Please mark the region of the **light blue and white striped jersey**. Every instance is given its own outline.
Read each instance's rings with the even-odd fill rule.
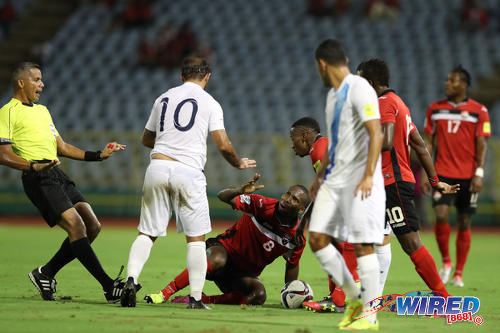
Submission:
[[[357,75],[349,74],[344,79],[338,89],[333,88],[328,92],[325,110],[329,144],[329,164],[325,172],[325,183],[332,186],[341,187],[359,183],[364,173],[367,161],[369,144],[369,136],[364,126],[364,122],[375,119],[380,119],[377,93],[365,79]],[[381,159],[380,156],[374,176],[382,178],[381,167]]]

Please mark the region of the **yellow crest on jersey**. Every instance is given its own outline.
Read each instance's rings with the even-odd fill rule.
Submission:
[[[372,117],[376,116],[376,112],[375,107],[373,104],[368,104],[364,106],[365,114],[366,117]]]
[[[483,133],[490,133],[491,131],[491,129],[490,122],[484,122],[483,125]]]
[[[321,166],[321,160],[317,160],[314,164],[313,167],[316,173],[318,173],[319,169]]]

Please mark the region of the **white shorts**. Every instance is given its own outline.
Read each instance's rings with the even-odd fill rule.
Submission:
[[[371,195],[362,201],[360,192],[355,198],[354,191],[358,184],[341,188],[333,188],[327,184],[323,184],[319,190],[314,205],[310,222],[309,231],[327,234],[335,238],[352,243],[368,243],[381,244],[384,236],[383,232],[385,224],[385,190],[383,182],[380,184],[374,181]]]
[[[384,228],[384,232],[383,230],[384,235],[387,235],[392,234],[392,229],[389,224],[390,223],[386,223],[385,227]]]
[[[154,237],[165,236],[167,227],[173,210],[176,215],[177,231],[191,237],[205,235],[211,231],[208,201],[206,193],[206,179],[202,171],[178,162],[165,160],[152,159],[146,171],[143,189],[140,222],[138,230],[143,233]]]

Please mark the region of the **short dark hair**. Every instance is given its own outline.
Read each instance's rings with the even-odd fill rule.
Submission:
[[[40,66],[38,64],[31,62],[22,62],[17,64],[13,72],[11,77],[12,83],[15,87],[17,83],[17,82],[25,71],[34,68],[40,69]]]
[[[373,58],[368,60],[364,61],[357,66],[357,71],[359,71],[361,76],[370,81],[378,83],[382,85],[389,86],[390,76],[390,72],[389,68],[384,60],[379,58]]]
[[[209,64],[207,60],[203,56],[195,55],[189,55],[183,59],[182,68],[181,73],[184,79],[187,80],[191,79],[200,80],[204,78],[208,73],[211,73],[211,69]]]
[[[347,57],[345,52],[341,44],[336,40],[331,39],[327,39],[320,44],[316,50],[315,54],[316,60],[322,59],[329,64],[334,66],[339,65],[343,65],[347,64]]]
[[[291,127],[291,128],[298,127],[304,127],[312,129],[318,133],[320,133],[320,126],[318,122],[313,118],[311,117],[303,117],[296,121],[295,121]]]
[[[465,82],[469,87],[471,84],[471,77],[469,72],[460,64],[459,65],[452,69],[451,72],[452,73],[456,73],[460,74],[462,81]]]

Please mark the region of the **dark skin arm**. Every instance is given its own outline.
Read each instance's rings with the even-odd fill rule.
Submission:
[[[57,152],[59,156],[62,156],[77,160],[84,160],[85,151],[70,144],[64,141],[61,136],[56,137],[57,145]],[[116,142],[109,142],[102,151],[100,155],[101,159],[106,159],[110,157],[114,152],[125,149],[126,146],[120,144]]]
[[[382,147],[382,151],[388,151],[392,150],[394,141],[395,124],[391,122],[387,122],[387,123],[382,124],[383,138]]]
[[[418,158],[428,177],[432,178],[437,177],[437,173],[434,166],[431,156],[428,151],[426,145],[423,140],[419,133],[418,128],[410,134],[409,140],[410,146],[415,152]],[[439,182],[435,188],[444,194],[452,194],[457,192],[460,188],[459,183],[451,186],[448,184],[443,182]]]
[[[430,156],[432,157],[434,151],[435,143],[435,137],[434,135],[430,135],[424,134],[423,140],[424,138],[425,145]],[[430,189],[431,188],[428,180],[426,174],[422,174],[420,187],[421,187],[422,192],[425,194],[429,193]]]
[[[25,160],[17,155],[13,152],[11,144],[0,145],[0,164],[5,165],[12,168],[23,171],[27,171],[30,170],[30,161]],[[47,163],[37,163],[33,164],[33,170],[37,172],[50,169],[60,164],[60,160],[53,160]]]
[[[483,168],[485,163],[487,150],[487,137],[476,137],[476,157],[477,167]],[[471,181],[470,188],[469,187],[470,192],[477,193],[481,191],[483,183],[482,177],[474,176]]]
[[[305,228],[308,224],[309,223],[312,212],[313,207],[315,203],[311,201],[311,202],[307,208],[306,206],[306,210],[302,217],[296,230],[295,239],[297,246],[302,246],[305,242],[306,241],[304,233]]]
[[[299,269],[299,265],[293,265],[287,262],[286,261],[285,278],[285,283],[298,279]]]
[[[265,187],[262,185],[254,185],[260,177],[260,175],[256,173],[251,180],[239,187],[228,188],[220,191],[217,196],[222,201],[232,205],[236,204],[236,196],[243,194],[250,194]]]
[[[328,149],[326,149],[319,169],[314,180],[309,189],[311,201],[314,201],[321,185],[323,180],[324,174],[329,164],[329,154]]]
[[[141,141],[144,146],[152,149],[154,147],[156,135],[156,132],[148,131],[150,130],[145,129],[143,133],[143,135]]]

